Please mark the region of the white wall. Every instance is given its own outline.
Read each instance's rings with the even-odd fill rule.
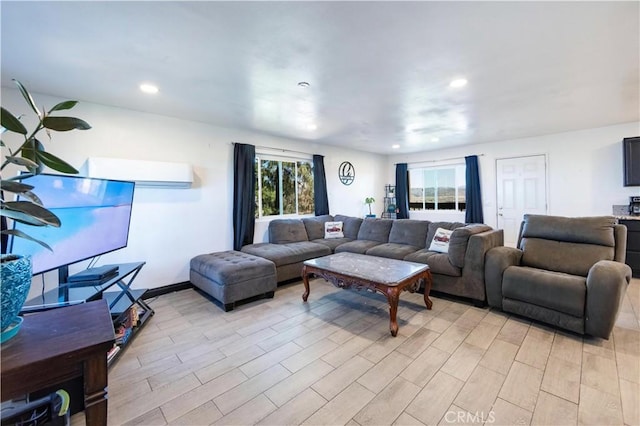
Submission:
[[[608,215],[612,214],[612,205],[627,205],[631,195],[640,195],[640,187],[623,187],[623,175],[622,138],[640,135],[640,123],[636,122],[585,130],[514,140],[509,140],[427,152],[390,156],[388,160],[388,179],[395,177],[395,163],[407,162],[411,163],[483,154],[479,159],[479,164],[485,223],[495,227],[497,223],[496,198],[496,159],[539,154],[546,154],[548,171],[548,213],[552,215],[573,216]],[[434,220],[464,220],[464,213],[422,213],[412,212],[410,217]]]
[[[82,118],[93,127],[89,131],[53,132],[53,141],[48,141],[44,132],[41,137],[46,149],[80,169],[88,157],[107,157],[164,161],[186,162],[193,165],[195,182],[192,189],[136,188],[135,192],[128,247],[103,256],[98,264],[139,261],[147,262],[134,284],[136,288],[154,288],[189,280],[189,259],[198,254],[231,249],[233,245],[232,223],[233,151],[231,141],[324,155],[331,212],[359,216],[365,213],[364,198],[372,195],[381,201],[385,182],[386,157],[378,155],[280,138],[155,115],[82,102],[66,114]],[[2,105],[15,115],[25,114],[24,121],[29,130],[34,126],[33,114],[17,90],[2,87]],[[342,161],[350,161],[356,168],[356,179],[351,186],[340,185],[337,174],[338,166]],[[64,99],[33,94],[37,104],[49,108]],[[46,288],[57,286],[57,275],[48,272],[45,276]],[[41,282],[38,276],[33,283],[30,298],[41,292]],[[88,262],[82,262],[69,268],[71,273],[85,268]],[[13,134],[4,134],[4,142],[18,141]]]

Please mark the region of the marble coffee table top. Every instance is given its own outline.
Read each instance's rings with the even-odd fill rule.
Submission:
[[[305,261],[304,264],[331,272],[346,275],[387,285],[393,285],[406,279],[411,276],[429,269],[428,265],[419,263],[352,253],[344,252]]]

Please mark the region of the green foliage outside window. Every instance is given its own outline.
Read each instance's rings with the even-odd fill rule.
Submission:
[[[298,177],[297,181],[298,201],[298,214],[312,214],[315,212],[314,197],[314,191],[313,168],[312,164],[309,162],[298,162]]]
[[[294,160],[275,160],[256,157],[256,217],[285,215],[292,214],[314,214],[313,174],[312,164],[308,161]]]

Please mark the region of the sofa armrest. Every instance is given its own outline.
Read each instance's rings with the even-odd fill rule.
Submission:
[[[586,282],[587,290],[587,295],[585,313],[585,333],[598,337],[608,339],[614,325],[616,317],[627,287],[631,279],[632,272],[629,266],[620,262],[603,260],[596,263],[589,271]]]
[[[502,284],[504,271],[511,266],[516,266],[520,265],[523,252],[518,249],[510,247],[496,247],[487,252],[485,260],[485,281],[487,297],[487,301],[490,306],[502,309]]]
[[[468,287],[477,288],[481,290],[482,294],[478,294],[475,298],[481,300],[486,300],[485,285],[485,257],[487,252],[496,247],[502,246],[504,242],[504,236],[502,228],[497,230],[490,230],[472,235],[469,238],[462,273]]]

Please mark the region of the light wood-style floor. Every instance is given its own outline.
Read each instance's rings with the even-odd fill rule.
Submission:
[[[459,301],[434,297],[433,311],[426,311],[420,294],[402,294],[398,315],[401,330],[395,339],[388,331],[388,308],[383,295],[337,289],[320,279],[312,280],[309,304],[301,301],[302,283],[279,287],[274,298],[252,302],[227,313],[195,291],[187,290],[161,296],[150,303],[157,312],[109,373],[109,425],[139,425],[237,425],[254,424],[277,425],[316,424],[339,425],[371,425],[470,424],[505,425],[541,424],[640,425],[640,280],[632,280],[613,334],[609,340],[577,336],[486,308],[481,309]],[[72,418],[73,425],[84,423],[82,412]]]

